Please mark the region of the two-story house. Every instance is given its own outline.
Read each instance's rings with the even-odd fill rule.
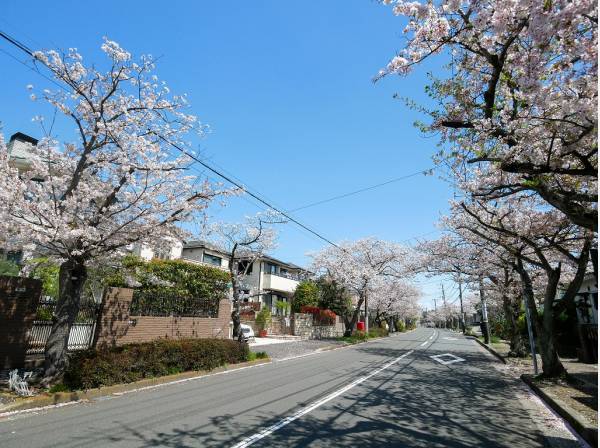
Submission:
[[[305,271],[300,267],[291,263],[287,263],[272,257],[265,255],[254,261],[247,270],[247,274],[243,280],[243,302],[257,302],[271,309],[272,314],[277,313],[276,302],[281,301],[290,303],[297,286]],[[191,241],[184,244],[181,256],[183,260],[219,267],[221,269],[228,270],[229,262],[229,255],[206,241]]]

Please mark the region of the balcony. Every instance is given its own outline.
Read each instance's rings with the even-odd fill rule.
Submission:
[[[279,275],[271,274],[263,274],[262,289],[266,289],[275,291],[279,291],[289,293],[293,293],[298,285],[298,281],[293,278],[287,278],[293,276],[288,276],[284,277]]]

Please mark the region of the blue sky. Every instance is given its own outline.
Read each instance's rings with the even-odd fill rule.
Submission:
[[[442,71],[440,58],[421,68],[408,78],[389,77],[373,85],[372,78],[401,47],[404,22],[393,16],[389,8],[371,0],[290,2],[276,1],[238,2],[181,2],[103,1],[101,7],[85,6],[86,2],[4,1],[0,28],[35,49],[77,47],[88,63],[103,62],[99,49],[103,35],[111,38],[136,55],[147,53],[160,57],[157,73],[175,93],[187,92],[194,113],[212,129],[204,139],[195,142],[206,159],[241,179],[244,183],[287,211],[313,202],[432,167],[431,155],[436,151],[436,138],[424,138],[413,125],[414,119],[423,118],[392,97],[395,92],[425,104],[426,71]],[[418,176],[351,197],[300,211],[293,216],[334,241],[371,236],[404,243],[420,236],[436,237],[435,224],[453,193],[448,185],[434,176]],[[40,105],[29,100],[25,85],[46,86],[45,80],[0,51],[0,120],[6,137],[17,131],[39,136],[40,130],[30,119],[40,113]],[[279,247],[273,255],[302,265],[307,263],[306,252],[318,250],[325,244],[291,224],[281,227]],[[226,208],[211,207],[211,220],[237,221],[260,210],[245,198],[232,199]],[[438,280],[424,280],[424,304],[428,307],[440,288]],[[24,55],[0,41],[0,49],[22,60]],[[57,127],[58,132],[70,137],[73,129]]]

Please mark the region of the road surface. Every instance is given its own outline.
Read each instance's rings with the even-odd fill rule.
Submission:
[[[0,419],[0,446],[4,448],[21,447],[216,447],[283,447],[320,446],[343,447],[511,447],[574,446],[578,445],[564,428],[540,426],[545,409],[532,399],[523,399],[522,385],[497,371],[498,362],[474,342],[450,331],[420,327],[415,331],[354,346],[315,354],[114,397]]]

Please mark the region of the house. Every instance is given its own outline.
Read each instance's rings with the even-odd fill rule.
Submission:
[[[28,170],[31,166],[31,161],[34,156],[33,149],[38,145],[38,140],[20,132],[17,132],[11,136],[7,145],[7,149],[11,166],[15,167],[21,172]]]
[[[146,243],[134,244],[129,246],[128,248],[132,254],[141,258],[146,261],[149,261],[153,259],[170,260],[178,259],[182,257],[183,242],[174,239],[172,243],[167,247],[160,248],[152,246]]]
[[[247,274],[243,280],[243,301],[258,303],[269,308],[273,314],[279,313],[275,304],[279,301],[291,303],[292,297],[300,280],[307,272],[300,267],[265,255],[252,262],[247,270]],[[184,244],[181,257],[183,260],[217,267],[224,270],[228,270],[229,262],[229,255],[207,241],[191,241]],[[248,263],[244,260],[239,263]]]

